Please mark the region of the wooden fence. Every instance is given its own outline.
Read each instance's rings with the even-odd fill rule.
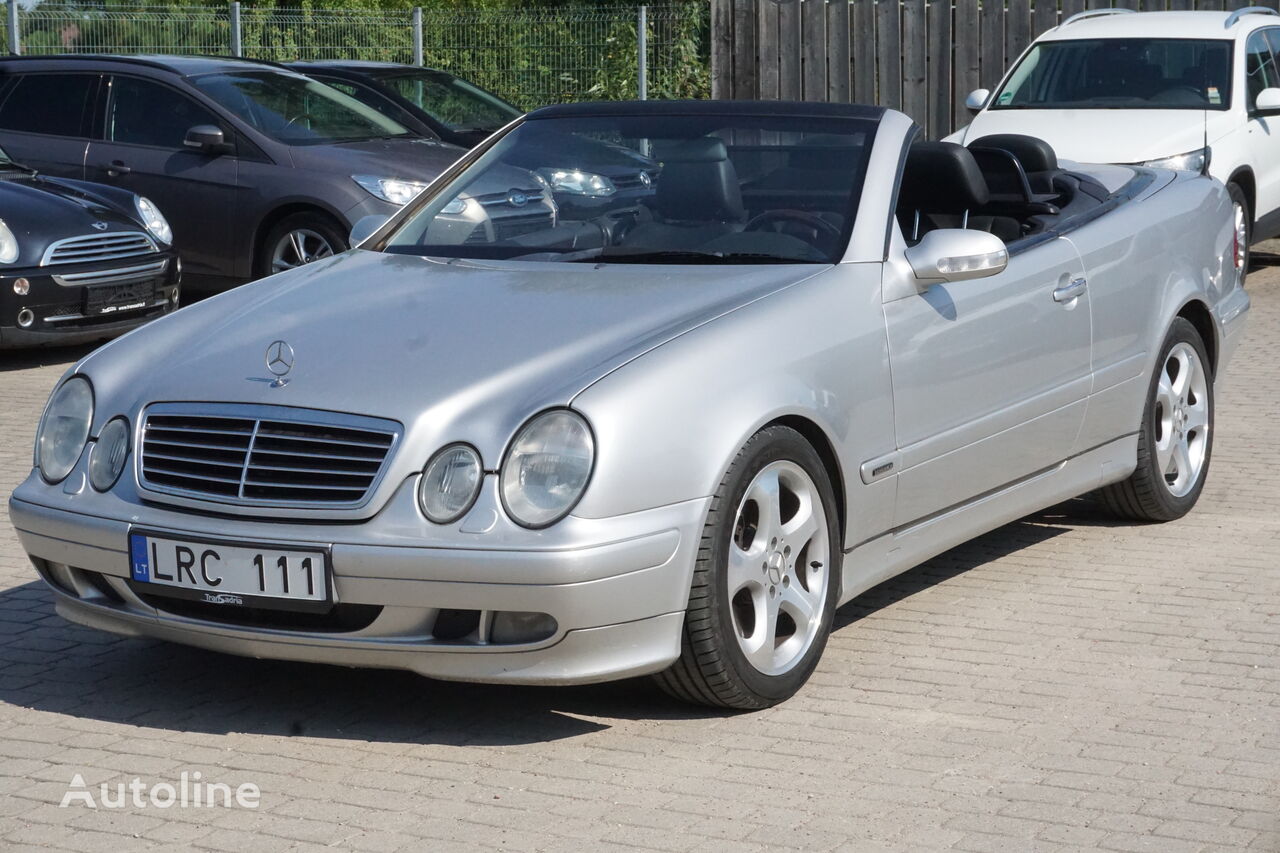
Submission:
[[[903,110],[935,139],[969,122],[963,99],[972,89],[995,87],[1006,69],[1038,35],[1079,11],[1112,5],[1098,0],[989,0],[711,0],[712,96],[718,98],[812,100],[877,104]],[[1117,0],[1114,5],[1141,10],[1234,9],[1251,4],[1275,7],[1280,0]]]

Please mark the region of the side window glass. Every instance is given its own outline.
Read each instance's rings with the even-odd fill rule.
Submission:
[[[1246,62],[1248,106],[1252,109],[1259,93],[1263,90],[1277,85],[1276,68],[1271,48],[1264,33],[1260,31],[1251,35],[1246,46]]]
[[[0,129],[22,132],[71,137],[81,137],[85,108],[96,86],[97,77],[93,75],[53,74],[28,74],[20,77],[9,87],[0,108]]]
[[[106,137],[109,141],[182,150],[187,131],[197,125],[222,126],[213,114],[189,98],[167,87],[150,81],[126,77],[117,77],[113,79],[111,100],[107,116]]]

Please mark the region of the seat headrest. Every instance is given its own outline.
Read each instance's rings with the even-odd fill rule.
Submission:
[[[658,152],[662,167],[661,178],[656,187],[653,203],[658,214],[668,221],[738,223],[746,217],[738,177],[722,140],[712,137],[701,137],[681,142]]]
[[[1039,138],[1021,134],[994,134],[982,137],[969,143],[969,148],[986,148],[1006,151],[1016,157],[1027,173],[1054,171],[1059,169],[1055,151],[1049,143]]]
[[[904,210],[919,210],[925,213],[960,213],[986,204],[989,199],[989,191],[986,181],[971,152],[963,146],[954,143],[925,141],[913,144],[908,152],[899,197],[899,209]]]
[[[690,163],[716,163],[728,160],[728,154],[723,141],[714,137],[705,136],[684,141],[658,149],[655,153],[662,162]]]

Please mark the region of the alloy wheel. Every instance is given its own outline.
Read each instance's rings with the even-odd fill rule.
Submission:
[[[296,229],[284,235],[277,243],[272,252],[271,271],[275,273],[294,268],[334,254],[333,246],[322,234],[310,229]]]
[[[1170,493],[1175,497],[1183,497],[1195,487],[1205,463],[1209,441],[1210,417],[1207,373],[1199,355],[1191,345],[1181,341],[1171,349],[1162,367],[1157,385],[1154,418],[1156,458],[1158,469]]]
[[[803,659],[817,637],[823,621],[831,566],[828,524],[821,496],[813,480],[798,464],[780,460],[764,467],[752,480],[738,508],[728,553],[727,578],[732,623],[739,647],[752,667],[763,674],[774,676],[787,673]]]

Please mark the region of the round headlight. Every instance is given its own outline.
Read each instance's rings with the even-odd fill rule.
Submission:
[[[130,439],[128,422],[123,418],[115,418],[106,424],[101,431],[97,440],[90,450],[88,465],[89,482],[96,490],[104,492],[110,489],[116,482],[122,472],[128,455]]]
[[[535,416],[518,433],[511,446],[501,472],[501,497],[507,512],[517,523],[530,528],[539,528],[551,525],[569,513],[581,497],[590,478],[594,456],[594,439],[584,419],[569,410],[553,410]]]
[[[74,376],[65,382],[54,392],[39,426],[37,437],[37,464],[44,478],[53,484],[61,481],[71,472],[80,456],[87,441],[93,413],[93,393],[89,382],[84,377]]]
[[[19,247],[15,236],[11,230],[3,220],[0,220],[0,263],[11,264],[15,262],[19,255]]]
[[[165,244],[171,244],[174,239],[170,225],[153,202],[143,196],[136,196],[135,203],[137,211],[148,232],[159,241]]]
[[[425,468],[420,482],[418,494],[420,508],[429,520],[439,524],[451,523],[469,510],[478,495],[483,477],[481,461],[476,451],[467,445],[458,444],[444,448],[433,457]]]

